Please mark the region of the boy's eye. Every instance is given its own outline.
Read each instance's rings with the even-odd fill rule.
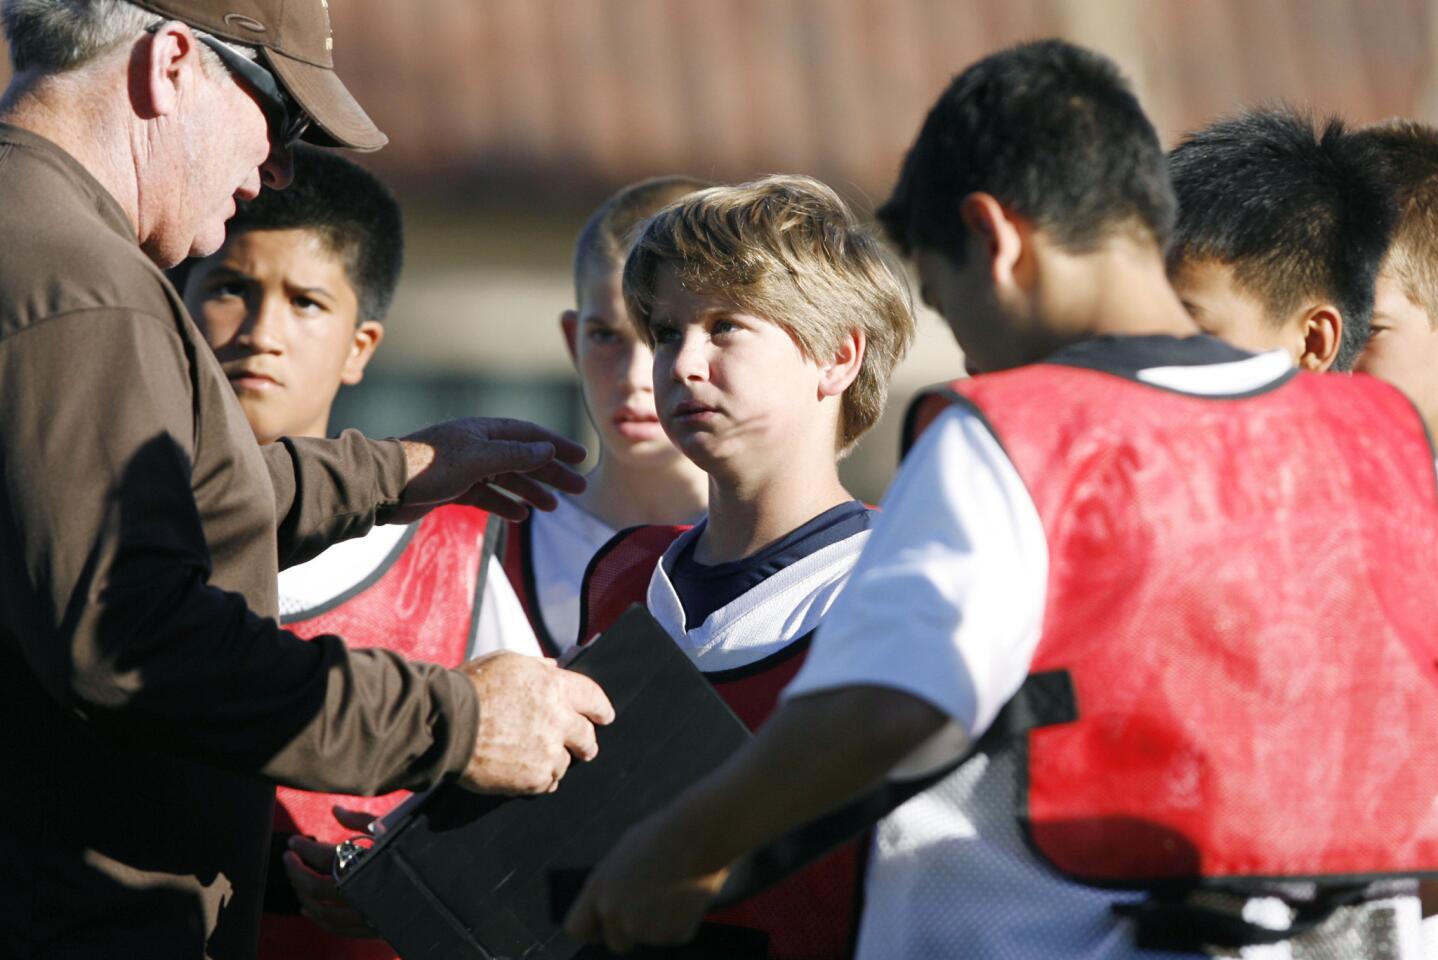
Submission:
[[[217,285],[210,290],[209,297],[216,299],[230,297],[244,298],[248,285],[239,281],[230,281]]]
[[[325,311],[325,308],[320,302],[309,297],[301,295],[294,298],[292,302],[297,311],[306,314],[313,314]]]
[[[651,331],[656,345],[670,344],[676,342],[679,338],[679,332],[677,328],[671,326],[661,325],[656,325],[651,327]]]
[[[710,332],[711,336],[736,332],[742,329],[739,324],[732,320],[725,318],[718,318],[711,323],[710,328]]]
[[[618,336],[611,328],[599,326],[594,326],[588,329],[586,336],[591,342],[597,345],[605,345],[614,343],[618,341]]]

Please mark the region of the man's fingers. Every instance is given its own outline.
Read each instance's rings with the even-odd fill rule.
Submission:
[[[615,715],[614,709],[603,689],[591,679],[580,674],[569,671],[563,671],[570,705],[578,712],[595,724],[603,726],[613,722]]]
[[[310,868],[292,849],[286,852],[282,859],[287,875],[296,892],[302,900],[320,902],[338,902],[339,898],[333,881]]]
[[[555,461],[550,462],[527,473],[529,477],[558,490],[573,494],[582,493],[588,483],[583,476],[566,464]]]
[[[551,490],[527,475],[511,473],[502,475],[491,480],[493,485],[508,491],[528,503],[541,510],[553,510],[558,504],[557,498]]]
[[[296,835],[289,838],[288,847],[304,864],[320,874],[328,876],[332,866],[334,854],[334,845],[320,842],[304,836]]]
[[[566,463],[578,464],[584,461],[589,453],[584,446],[534,423],[510,418],[494,418],[487,421],[487,435],[496,440],[509,440],[521,442],[546,442],[553,445],[555,458]]]
[[[529,510],[526,505],[509,497],[497,490],[488,483],[481,483],[472,487],[454,502],[484,510],[496,517],[513,522],[520,522],[528,516]]]
[[[373,815],[364,811],[351,810],[338,805],[332,805],[332,814],[337,822],[347,829],[370,835],[372,825],[375,819]]]
[[[598,746],[594,726],[590,721],[581,717],[576,717],[572,726],[565,737],[565,747],[569,754],[582,761],[592,760],[598,754]]]

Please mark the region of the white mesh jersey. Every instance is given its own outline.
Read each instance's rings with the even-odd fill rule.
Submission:
[[[985,730],[1024,680],[1039,639],[1046,592],[1048,554],[1041,521],[1021,479],[988,429],[969,411],[954,407],[937,418],[908,456],[876,519],[869,544],[785,698],[851,685],[883,684],[928,701],[951,717],[950,726],[894,772],[897,777],[937,768]],[[1048,868],[1026,844],[1015,817],[1019,779],[1014,752],[976,756],[953,774],[895,811],[879,825],[869,868],[858,960],[948,960],[964,956],[993,960],[1175,960],[1183,954],[1138,950],[1131,922],[1113,913],[1113,905],[1142,896],[1072,883]],[[1399,885],[1398,896],[1339,911],[1308,938],[1226,954],[1244,960],[1418,960],[1422,955],[1420,909],[1411,884]],[[1255,389],[1284,374],[1289,365],[1285,355],[1271,352],[1237,362],[1143,370],[1143,379],[1187,392],[1217,394]],[[1240,904],[1245,920],[1277,929],[1288,926],[1289,908],[1276,899]]]
[[[562,653],[577,643],[580,617],[579,603],[583,577],[592,556],[618,532],[605,522],[576,504],[571,498],[561,495],[553,512],[532,511],[531,516],[531,561],[534,573],[536,596],[530,599],[537,607],[545,628]]]

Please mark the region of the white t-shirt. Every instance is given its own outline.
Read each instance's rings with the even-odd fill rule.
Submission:
[[[377,525],[365,536],[336,543],[315,558],[284,570],[279,573],[279,607],[282,618],[320,607],[358,587],[379,570],[401,546],[409,527],[402,525]],[[502,649],[538,656],[540,649],[525,613],[498,560],[491,556],[486,574],[478,626],[466,654],[465,660]]]
[[[559,652],[563,653],[576,644],[580,618],[579,602],[583,576],[592,556],[618,531],[581,507],[568,497],[560,495],[558,507],[552,512],[533,511],[530,522],[530,559],[533,570],[536,596],[531,599],[538,609],[545,627]]]
[[[884,501],[867,547],[785,698],[853,685],[882,685],[901,690],[937,706],[951,718],[951,726],[933,739],[948,755],[922,750],[903,765],[917,773],[959,756],[968,737],[978,738],[1024,681],[1040,637],[1050,560],[1041,521],[1025,486],[993,435],[972,412],[955,406],[938,417],[911,451]],[[978,756],[881,822],[870,863],[858,953],[860,960],[937,960],[963,956],[1020,960],[1172,960],[1178,955],[1135,949],[1130,922],[1112,913],[1113,904],[1141,896],[1084,886],[1064,879],[1038,860],[1019,831],[1014,809],[1019,774],[1014,751]],[[1286,353],[1272,352],[1236,362],[1143,369],[1140,379],[1197,394],[1241,393],[1270,383],[1290,368]],[[1390,909],[1402,957],[1420,957],[1420,913],[1416,897],[1405,896],[1349,910],[1368,916]],[[1284,944],[1244,949],[1243,960],[1315,960],[1327,956]],[[1251,901],[1243,916],[1251,922],[1285,926],[1287,907],[1275,900]]]

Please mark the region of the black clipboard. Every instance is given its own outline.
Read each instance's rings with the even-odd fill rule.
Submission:
[[[343,844],[335,866],[339,891],[406,960],[557,960],[606,955],[571,940],[559,926],[584,877],[629,827],[659,809],[734,753],[751,737],[748,730],[652,616],[637,604],[573,660],[569,668],[592,678],[606,691],[617,713],[614,723],[598,731],[599,755],[593,762],[573,764],[556,793],[536,797],[506,798],[478,795],[451,783],[415,797],[384,819],[384,831],[366,848]],[[751,930],[706,926],[691,946],[662,954],[671,957],[763,958],[765,938]]]

